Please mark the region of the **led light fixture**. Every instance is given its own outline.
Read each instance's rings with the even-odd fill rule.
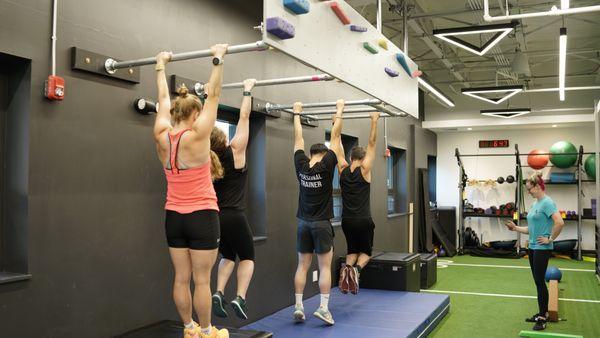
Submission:
[[[529,108],[512,108],[510,109],[498,109],[482,110],[479,112],[483,115],[504,118],[512,118],[523,115],[531,113],[531,109]]]
[[[419,85],[420,85],[435,96],[448,107],[455,107],[455,105],[453,101],[445,95],[438,89],[430,83],[423,77],[425,76],[421,76],[417,78]]]
[[[560,101],[565,101],[565,87],[566,65],[566,60],[567,38],[567,29],[564,27],[560,29],[559,46],[559,95]]]
[[[490,103],[497,104],[501,103],[520,92],[524,90],[522,85],[512,85],[510,86],[484,87],[470,88],[464,88],[460,91],[464,94]],[[504,93],[504,96],[489,98],[482,95],[484,94],[493,94],[496,93]]]
[[[512,31],[513,31],[517,24],[515,21],[507,24],[499,24],[480,26],[474,26],[445,29],[439,29],[433,30],[433,35],[447,42],[457,46],[475,54],[481,56],[488,52],[492,48],[502,39]],[[490,40],[489,40],[480,47],[476,46],[457,37],[467,35],[482,34],[485,33],[495,33]]]

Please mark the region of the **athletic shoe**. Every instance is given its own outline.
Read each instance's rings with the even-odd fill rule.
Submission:
[[[537,319],[535,326],[534,324],[533,330],[538,331],[544,330],[546,327],[546,319],[543,317],[539,316]]]
[[[212,310],[213,314],[219,317],[224,318],[228,317],[228,313],[226,311],[224,307],[227,304],[224,299],[224,295],[219,291],[216,292],[216,293],[212,295]]]
[[[297,304],[296,306],[295,304],[295,310],[293,314],[293,315],[295,322],[299,323],[305,321],[305,317],[304,310],[303,306]]]
[[[241,296],[237,296],[234,300],[231,301],[231,305],[235,312],[238,317],[242,319],[247,320],[248,319],[247,315],[246,302]]]
[[[186,338],[200,338],[200,329],[198,325],[199,324],[194,323],[194,327],[190,329],[186,328],[184,328],[183,337]]]
[[[351,266],[348,266],[348,278],[349,291],[353,294],[355,295],[358,293],[359,287],[358,272],[356,268]]]
[[[349,273],[348,265],[344,265],[341,269],[340,272],[339,287],[340,291],[344,294],[347,294],[349,291],[348,275]]]
[[[322,307],[320,307],[312,314],[316,317],[320,319],[329,325],[334,325],[334,321],[330,312],[326,309]]]
[[[205,334],[201,333],[200,328],[198,328],[197,332],[199,332],[199,338],[229,338],[229,333],[227,329],[220,329],[220,330],[213,326],[212,327],[210,334]]]
[[[525,323],[526,322],[534,323],[537,322],[537,318],[539,317],[539,314],[536,314],[532,316],[533,317],[527,318],[525,319]]]

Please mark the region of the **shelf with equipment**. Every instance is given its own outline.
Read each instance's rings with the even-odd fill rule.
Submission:
[[[519,149],[516,143],[514,153],[496,154],[470,154],[464,155],[459,152],[458,148],[455,149],[455,156],[457,160],[459,168],[459,206],[458,210],[459,216],[458,233],[459,231],[459,244],[458,249],[459,253],[464,253],[464,243],[465,219],[470,218],[487,218],[510,219],[514,217],[511,211],[508,215],[499,215],[495,214],[467,212],[465,211],[466,201],[466,196],[465,189],[469,182],[476,180],[469,180],[464,167],[462,158],[467,157],[509,157],[515,159],[515,172],[516,182],[522,182],[522,184],[516,184],[515,191],[515,208],[514,213],[518,210],[526,210],[524,203],[524,184],[525,180],[522,173],[522,168],[527,168],[531,166],[521,164],[521,156],[528,156],[528,154],[520,154]],[[590,152],[584,152],[583,146],[580,146],[578,152],[564,153],[560,155],[568,155],[577,157],[576,162],[568,168],[574,168],[576,172],[572,173],[574,180],[562,181],[545,180],[545,185],[550,185],[554,186],[565,185],[576,187],[577,193],[576,215],[572,218],[563,218],[565,222],[577,222],[577,259],[582,261],[582,250],[581,246],[582,238],[582,223],[586,220],[596,220],[596,216],[583,215],[582,210],[582,188],[585,183],[595,183],[595,180],[583,179],[584,167],[583,155],[595,154]],[[514,220],[519,227],[522,221],[526,221],[526,217],[520,216]],[[517,243],[521,243],[521,234],[517,232]],[[522,249],[520,244],[515,247],[518,254]],[[553,155],[549,153],[540,153],[537,155]],[[550,164],[545,167],[555,167]]]

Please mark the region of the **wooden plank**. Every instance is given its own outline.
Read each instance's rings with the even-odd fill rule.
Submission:
[[[548,320],[552,322],[558,322],[558,313],[559,295],[558,280],[551,280],[549,283],[549,299],[548,308],[549,316]]]

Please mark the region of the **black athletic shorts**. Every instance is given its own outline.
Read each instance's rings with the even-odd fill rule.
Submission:
[[[374,232],[375,225],[371,217],[366,217],[364,218],[342,218],[342,228],[345,235],[348,250],[348,254],[356,254],[363,253],[371,256],[372,252]]]
[[[168,245],[172,248],[187,248],[197,250],[211,250],[219,247],[220,232],[218,211],[214,210],[201,210],[186,214],[181,214],[175,211],[170,210],[166,210],[165,228]]]
[[[302,253],[315,253],[320,254],[327,253],[333,248],[333,238],[334,236],[333,229],[329,220],[311,221],[306,221],[298,218],[297,233],[297,252]]]
[[[227,208],[222,208],[219,214],[221,234],[221,240],[219,246],[219,250],[223,257],[228,260],[235,261],[237,256],[241,260],[255,260],[253,235],[244,212],[243,210],[239,210]]]

